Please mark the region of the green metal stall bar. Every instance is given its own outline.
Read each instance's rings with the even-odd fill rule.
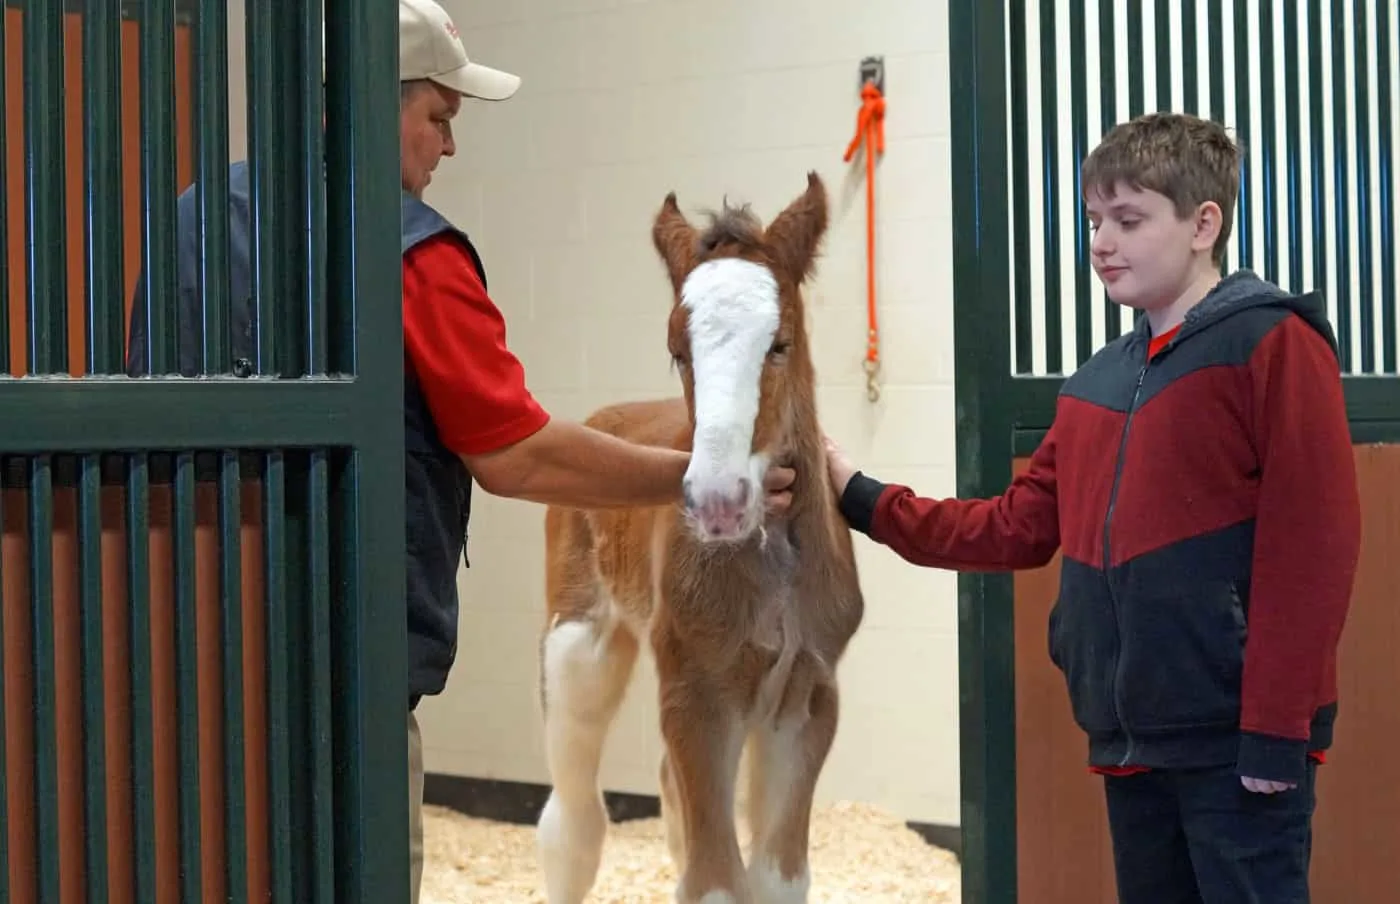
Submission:
[[[390,0],[325,0],[325,86],[321,85],[322,4],[248,2],[245,29],[253,266],[251,331],[235,324],[230,272],[228,5],[224,0],[154,0],[114,3],[9,0],[2,7],[0,238],[0,601],[0,865],[0,900],[11,902],[406,902],[408,887],[402,420],[401,308],[397,244],[383,241],[382,224],[400,216],[396,140],[385,124],[398,117],[396,20]],[[131,377],[124,356],[132,304],[150,337],[149,368]],[[177,197],[190,190],[191,231],[177,233]],[[175,303],[181,292],[198,301],[197,323],[184,323]],[[179,249],[193,251],[194,273],[178,272]],[[178,347],[182,327],[197,348]]]
[[[1048,429],[1062,380],[1100,346],[1131,326],[1131,319],[1104,297],[1092,274],[1077,174],[1080,160],[1113,124],[1153,109],[1192,112],[1227,124],[1246,148],[1243,180],[1227,267],[1246,266],[1292,291],[1323,290],[1343,352],[1343,375],[1363,500],[1363,558],[1340,656],[1341,703],[1334,748],[1320,774],[1312,878],[1317,900],[1377,901],[1400,884],[1399,838],[1393,816],[1400,799],[1400,771],[1387,751],[1400,740],[1400,710],[1381,695],[1399,680],[1400,619],[1392,600],[1400,579],[1393,551],[1400,542],[1400,376],[1397,361],[1396,99],[1400,59],[1400,9],[1390,0],[1099,0],[1065,6],[1046,0],[951,0],[949,17],[958,495],[981,498],[1002,493]],[[1034,572],[959,576],[962,822],[965,904],[1109,904],[1116,901],[1100,787],[1084,768],[1086,745],[1046,651],[1046,619],[1056,591],[1058,561]]]

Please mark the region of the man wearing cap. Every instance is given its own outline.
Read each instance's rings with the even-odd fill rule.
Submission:
[[[423,696],[442,692],[456,653],[458,600],[456,578],[459,561],[463,561],[473,479],[493,495],[562,505],[601,506],[665,504],[679,499],[688,453],[631,444],[576,423],[551,417],[527,390],[522,366],[506,345],[504,319],[487,292],[485,268],[469,237],[421,199],[441,158],[455,154],[451,125],[464,97],[490,101],[510,99],[521,84],[517,76],[470,61],[450,16],[434,0],[400,0],[400,118],[402,197],[402,275],[405,370],[406,516],[410,802],[412,902],[418,901],[423,859],[421,814],[423,771],[420,736],[414,710]],[[246,160],[230,166],[229,247],[235,369],[254,356],[249,263],[249,176]],[[192,187],[177,199],[179,247],[177,287],[182,313],[177,368],[186,376],[198,373],[198,213]],[[147,372],[143,290],[139,279],[132,308],[127,370],[133,376]],[[765,480],[770,510],[781,511],[790,503],[791,470],[774,467]]]

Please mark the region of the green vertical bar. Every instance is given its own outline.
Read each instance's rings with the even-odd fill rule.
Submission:
[[[1160,112],[1172,110],[1172,53],[1170,19],[1170,10],[1175,0],[1157,0],[1156,4],[1155,19],[1156,33],[1151,40],[1156,49],[1155,54],[1157,70],[1156,78],[1157,98],[1157,108]]]
[[[84,202],[86,369],[89,374],[120,373],[124,354],[124,272],[121,135],[121,11],[113,4],[98,3],[82,10],[84,143]],[[101,536],[101,458],[91,454],[81,460],[79,515],[84,733],[85,872],[88,904],[107,901],[109,892],[106,801],[105,713]]]
[[[142,231],[142,268],[149,349],[149,373],[156,376],[177,373],[176,337],[181,322],[177,307],[176,258],[176,186],[174,108],[174,0],[146,0],[139,13],[140,63],[140,124],[143,204]]]
[[[1200,107],[1197,49],[1198,40],[1197,25],[1196,0],[1181,0],[1182,36],[1182,59],[1183,105],[1184,112],[1198,116]]]
[[[1099,46],[1101,131],[1106,134],[1117,124],[1117,92],[1116,59],[1117,45],[1114,3],[1099,3]],[[1121,334],[1121,315],[1119,306],[1109,298],[1107,292],[1101,290],[1106,341],[1111,341]]]
[[[147,454],[141,453],[130,456],[126,495],[127,568],[131,671],[133,842],[135,888],[134,900],[139,902],[156,901],[154,767],[152,703],[152,651],[150,607],[149,536],[149,467]]]
[[[1208,48],[1210,88],[1210,118],[1223,124],[1226,120],[1224,93],[1225,84],[1222,0],[1206,0],[1209,35],[1207,42]]]
[[[309,798],[312,808],[311,849],[314,853],[312,901],[316,904],[331,904],[335,901],[333,780],[332,689],[330,638],[331,630],[330,511],[329,468],[326,450],[315,450],[310,453],[306,544],[308,548],[307,596],[308,618],[305,636],[309,649],[310,680],[307,687],[310,704],[309,746],[311,753],[311,777]]]
[[[1357,300],[1358,310],[1360,372],[1375,373],[1375,328],[1371,297],[1375,285],[1372,246],[1374,219],[1373,192],[1370,153],[1370,101],[1367,3],[1362,0],[1353,3],[1354,18],[1354,54],[1356,130],[1355,164],[1356,170],[1355,201],[1357,205],[1357,233],[1355,237],[1360,286],[1364,287]],[[1344,45],[1336,48],[1340,55],[1345,53]]]
[[[1310,178],[1312,228],[1315,239],[1312,243],[1313,257],[1313,284],[1320,289],[1326,289],[1329,269],[1329,263],[1323,230],[1327,221],[1327,178],[1325,136],[1327,131],[1323,117],[1323,74],[1321,48],[1326,37],[1323,27],[1321,0],[1308,0],[1306,25],[1308,38],[1309,92],[1309,139],[1311,147]]]
[[[1145,78],[1143,61],[1144,29],[1142,4],[1146,0],[1127,0],[1127,32],[1128,88],[1129,118],[1134,119],[1145,113]]]
[[[1391,74],[1392,64],[1389,26],[1391,13],[1389,0],[1377,0],[1376,14],[1377,56],[1378,157],[1379,207],[1377,220],[1381,231],[1381,245],[1384,250],[1380,257],[1381,279],[1382,360],[1379,368],[1381,372],[1393,375],[1397,373],[1397,309],[1400,305],[1396,292],[1395,260],[1390,251],[1394,246],[1395,215],[1393,169],[1394,165],[1393,124],[1391,109]]]
[[[1348,149],[1346,144],[1348,104],[1346,94],[1347,81],[1345,67],[1347,52],[1344,17],[1335,6],[1331,18],[1332,58],[1332,101],[1335,156],[1333,161],[1334,229],[1336,250],[1337,302],[1336,336],[1340,348],[1343,373],[1352,370],[1355,350],[1350,318],[1352,302],[1349,276],[1352,250],[1348,228],[1350,187],[1348,176]]]
[[[106,789],[104,669],[104,634],[102,578],[101,461],[97,454],[82,456],[78,509],[78,535],[80,562],[80,604],[81,608],[84,765],[84,855],[88,904],[101,904],[109,900]]]
[[[949,4],[951,99],[967,114],[953,117],[950,134],[953,170],[963,175],[952,185],[954,310],[957,408],[957,493],[961,498],[988,496],[1003,491],[1010,478],[1012,379],[1009,375],[1007,319],[986,316],[985,311],[1006,310],[1005,272],[1009,264],[1006,156],[1006,53],[1001,3],[959,2]],[[1012,584],[1007,575],[959,573],[960,766],[963,896],[965,904],[1015,904],[1018,884],[1016,808],[1016,731],[1014,697],[1014,630]],[[1045,109],[1046,118],[1053,118],[1054,106]]]
[[[9,231],[8,162],[8,132],[9,114],[8,109],[7,66],[0,65],[0,116],[8,126],[0,130],[0,165],[0,181],[4,190],[0,190],[0,377],[10,372],[10,312],[11,308],[10,285]],[[8,47],[7,18],[0,9],[0,48]],[[7,876],[0,876],[0,892],[6,892]],[[5,839],[0,838],[0,853],[4,850]]]
[[[1010,0],[1008,14],[1011,52],[1009,56],[1011,121],[1010,130],[1011,158],[1011,188],[1015,215],[1013,246],[1028,255],[1031,239],[1029,176],[1030,149],[1028,135],[1028,75],[1026,66],[1028,43],[1026,0]],[[1012,268],[1013,300],[1015,315],[1015,374],[1031,374],[1033,370],[1032,290],[1030,266],[1025,265]]]
[[[1308,290],[1303,284],[1303,275],[1301,194],[1302,168],[1300,75],[1302,67],[1299,50],[1298,7],[1295,2],[1283,5],[1284,60],[1285,172],[1287,198],[1286,229],[1286,241],[1291,253],[1286,287],[1289,291],[1300,293]]]
[[[28,234],[28,325],[29,373],[39,375],[67,372],[67,301],[64,116],[54,113],[65,109],[64,81],[63,10],[57,3],[29,3],[23,13],[24,121]]]
[[[404,900],[408,891],[407,693],[404,682],[383,677],[406,675],[407,622],[404,594],[403,398],[401,260],[397,245],[384,241],[386,226],[401,222],[397,137],[384,123],[396,118],[398,59],[395,12],[390,4],[371,0],[326,0],[327,82],[327,261],[327,297],[337,307],[327,313],[340,370],[355,374],[363,415],[356,447],[339,481],[336,510],[335,583],[342,595],[332,627],[332,666],[337,693],[334,701],[337,903],[350,904]]]
[[[1234,0],[1235,75],[1236,87],[1235,96],[1234,127],[1243,146],[1248,150],[1253,136],[1250,129],[1250,97],[1252,90],[1249,77],[1250,67],[1248,61],[1254,59],[1254,49],[1250,41],[1248,30],[1248,0]],[[1236,220],[1236,231],[1240,253],[1239,267],[1251,267],[1253,232],[1251,221],[1253,206],[1252,195],[1255,167],[1247,158],[1241,169]]]
[[[1072,197],[1066,199],[1074,227],[1075,255],[1075,288],[1076,366],[1086,361],[1093,352],[1091,297],[1092,274],[1089,253],[1090,238],[1087,219],[1083,214],[1080,163],[1088,153],[1087,72],[1087,42],[1084,6],[1077,3],[1070,6],[1069,29],[1070,35],[1071,95],[1071,136],[1074,159],[1068,163],[1074,175],[1075,190]]]
[[[200,253],[196,280],[202,307],[202,374],[230,374],[233,368],[228,249],[228,168],[227,0],[201,0],[195,30],[195,115],[197,126],[194,132],[196,177],[195,202],[198,213]]]
[[[284,668],[278,670],[286,688],[296,688],[296,693],[283,693],[287,708],[285,749],[296,756],[288,760],[289,792],[287,803],[290,836],[298,847],[289,855],[291,887],[295,901],[308,901],[312,896],[313,876],[318,855],[311,816],[311,785],[314,779],[314,755],[308,731],[310,709],[314,705],[313,674],[309,663],[311,646],[309,605],[310,601],[307,548],[309,490],[307,452],[292,448],[283,453],[284,480],[280,494],[286,502],[280,527],[282,555],[279,584],[286,592],[281,625]],[[286,328],[286,320],[281,320],[278,328]],[[269,671],[275,667],[269,660]],[[285,352],[289,346],[279,345]]]
[[[244,713],[243,700],[243,600],[241,565],[241,482],[239,456],[234,450],[222,451],[219,484],[219,527],[221,619],[222,692],[225,823],[225,874],[227,898],[233,902],[245,902],[248,894]]]
[[[1044,277],[1044,300],[1046,371],[1050,374],[1063,373],[1061,309],[1061,265],[1062,255],[1059,238],[1059,219],[1062,214],[1059,203],[1058,86],[1055,5],[1043,1],[1040,5],[1040,34],[1042,138]]]
[[[1258,137],[1257,150],[1248,166],[1256,174],[1261,198],[1263,224],[1261,234],[1264,249],[1263,276],[1272,281],[1280,282],[1278,240],[1279,236],[1278,205],[1276,185],[1277,154],[1276,143],[1276,86],[1274,76],[1274,36],[1272,6],[1275,0],[1259,0],[1259,34],[1254,44],[1257,49],[1250,65],[1260,72],[1260,95],[1261,133]]]
[[[278,142],[277,113],[283,101],[275,67],[276,31],[273,4],[252,3],[247,6],[246,40],[245,45],[248,64],[247,121],[250,188],[250,245],[254,323],[257,341],[256,372],[261,375],[273,375],[279,370],[275,358],[275,299],[287,284],[283,262],[284,248],[278,246],[282,235],[275,200],[285,196],[285,174],[277,165]]]
[[[173,497],[173,568],[175,607],[175,641],[177,716],[179,851],[181,904],[198,904],[202,896],[200,836],[201,826],[198,703],[198,673],[195,526],[195,469],[193,452],[180,452],[175,457],[175,483]]]
[[[39,901],[58,901],[61,863],[60,859],[57,754],[55,643],[53,602],[53,564],[52,551],[53,521],[52,464],[49,455],[38,455],[29,459],[29,542],[31,622],[33,653],[34,757],[34,796]]]
[[[84,92],[84,142],[86,286],[87,353],[86,370],[93,374],[109,374],[122,372],[124,337],[124,270],[121,135],[121,32],[120,9],[113,3],[92,3],[85,6],[82,17]]]
[[[287,533],[284,454],[279,451],[267,452],[263,492],[263,504],[266,605],[267,753],[269,777],[269,839],[273,901],[293,900],[293,870],[296,854],[293,848],[291,797],[291,747],[289,742],[288,645],[287,633],[288,611],[286,564]]]
[[[282,378],[294,378],[306,374],[307,289],[314,275],[308,270],[311,260],[308,244],[310,221],[306,177],[317,161],[308,159],[309,148],[304,146],[309,123],[303,124],[308,111],[302,89],[305,82],[300,64],[306,43],[303,35],[309,4],[274,4],[269,23],[272,30],[272,66],[275,73],[274,90],[278,100],[272,116],[274,135],[266,162],[269,171],[275,171],[281,190],[266,196],[269,231],[282,258],[279,272],[285,281],[273,283],[275,303],[270,309],[274,319],[263,323],[276,331],[271,343],[277,372]],[[319,56],[311,63],[319,79]]]
[[[323,24],[317,5],[305,4],[300,22],[302,38],[301,57],[304,63],[300,71],[304,117],[301,125],[303,144],[302,152],[304,187],[305,233],[307,237],[306,258],[303,268],[307,278],[305,299],[307,330],[305,343],[306,373],[325,375],[329,362],[325,272],[326,250],[325,158],[323,116],[323,90],[321,74]]]

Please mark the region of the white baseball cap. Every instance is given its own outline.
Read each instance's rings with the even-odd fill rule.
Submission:
[[[399,0],[400,81],[428,79],[466,96],[491,101],[507,100],[516,92],[522,82],[519,76],[473,62],[469,59],[456,27],[445,10],[433,0]]]

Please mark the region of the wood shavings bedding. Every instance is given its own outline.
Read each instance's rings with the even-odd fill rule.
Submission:
[[[814,810],[811,832],[812,904],[958,904],[961,899],[960,867],[953,853],[930,845],[891,814],[863,804],[841,803]],[[423,807],[425,858],[420,904],[545,904],[535,849],[534,827],[472,818],[439,806]],[[672,904],[676,874],[665,845],[663,824],[659,818],[610,824],[598,880],[589,899],[590,904]],[[747,827],[739,820],[741,844],[747,853]]]

